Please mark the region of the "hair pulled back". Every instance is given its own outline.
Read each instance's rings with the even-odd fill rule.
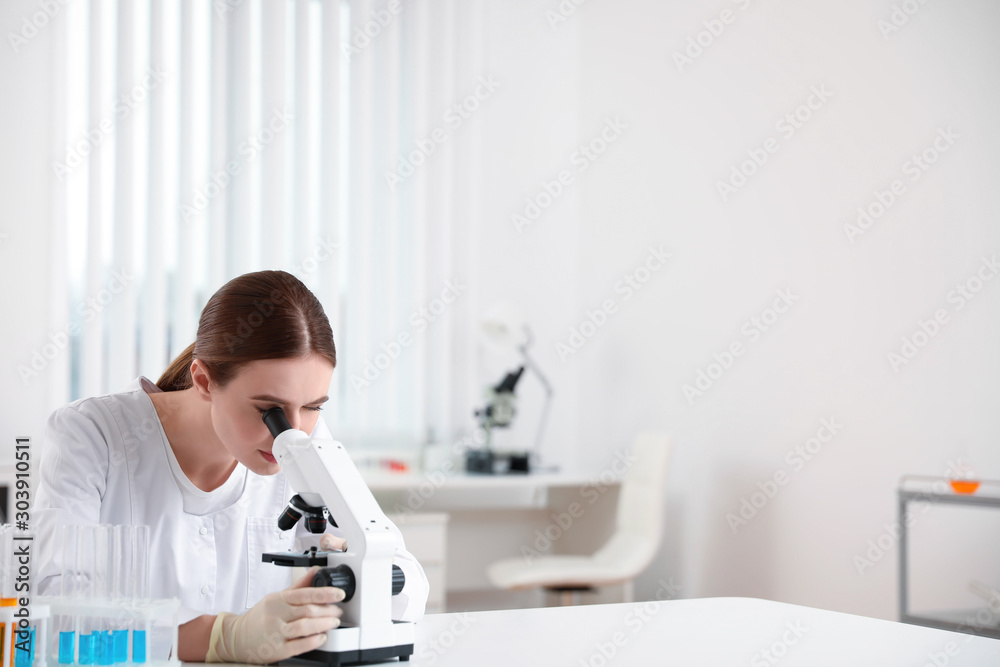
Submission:
[[[315,354],[325,357],[336,367],[336,353],[331,325],[319,300],[299,279],[287,272],[278,270],[266,270],[241,275],[224,284],[209,300],[202,311],[195,341],[175,358],[156,383],[162,391],[177,391],[192,387],[190,369],[193,359],[200,359],[205,365],[212,382],[223,388],[237,374],[243,365],[255,360],[292,358]]]

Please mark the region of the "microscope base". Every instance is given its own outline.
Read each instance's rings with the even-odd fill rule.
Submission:
[[[323,649],[310,651],[278,663],[280,665],[293,665],[304,664],[337,667],[344,665],[356,665],[385,662],[397,657],[402,661],[408,661],[414,650],[414,624],[410,622],[393,621],[391,637],[386,637],[388,646],[359,647],[359,635],[357,627],[340,627],[329,632],[330,639]]]
[[[413,644],[397,646],[339,652],[311,651],[278,663],[280,665],[299,665],[303,664],[318,665],[327,665],[331,667],[339,667],[343,665],[359,665],[373,663],[381,663],[397,657],[402,661],[408,661],[413,652]]]

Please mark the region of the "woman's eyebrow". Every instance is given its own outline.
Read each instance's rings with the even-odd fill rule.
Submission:
[[[269,395],[259,395],[250,397],[253,400],[257,400],[268,401],[281,404],[286,404],[287,402],[282,399],[277,398]],[[329,397],[328,396],[324,396],[307,403],[307,405],[317,403],[322,403],[328,401]]]

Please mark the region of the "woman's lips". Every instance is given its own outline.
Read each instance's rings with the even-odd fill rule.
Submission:
[[[272,463],[276,463],[276,458],[271,454],[263,450],[259,450],[264,458],[269,462]]]

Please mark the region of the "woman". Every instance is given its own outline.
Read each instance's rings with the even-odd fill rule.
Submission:
[[[234,278],[211,297],[202,313],[195,342],[176,358],[155,385],[140,375],[125,392],[78,400],[54,411],[48,420],[34,514],[39,532],[41,570],[36,576],[41,594],[57,594],[61,569],[60,526],[67,524],[145,524],[150,526],[150,588],[153,598],[178,597],[181,601],[178,657],[184,661],[274,662],[322,646],[327,631],[339,625],[341,589],[310,587],[314,568],[292,585],[290,568],[260,562],[262,552],[306,549],[317,544],[300,520],[292,537],[277,528],[277,519],[294,493],[271,452],[273,442],[260,413],[278,405],[293,427],[319,437],[331,437],[319,414],[337,361],[331,327],[320,302],[299,280],[284,271],[261,271]],[[421,566],[406,550],[398,549],[393,561],[403,569],[407,584],[392,600],[393,620],[414,621],[423,615],[429,586]],[[329,526],[318,542],[321,549],[344,549],[347,545],[338,529]]]

